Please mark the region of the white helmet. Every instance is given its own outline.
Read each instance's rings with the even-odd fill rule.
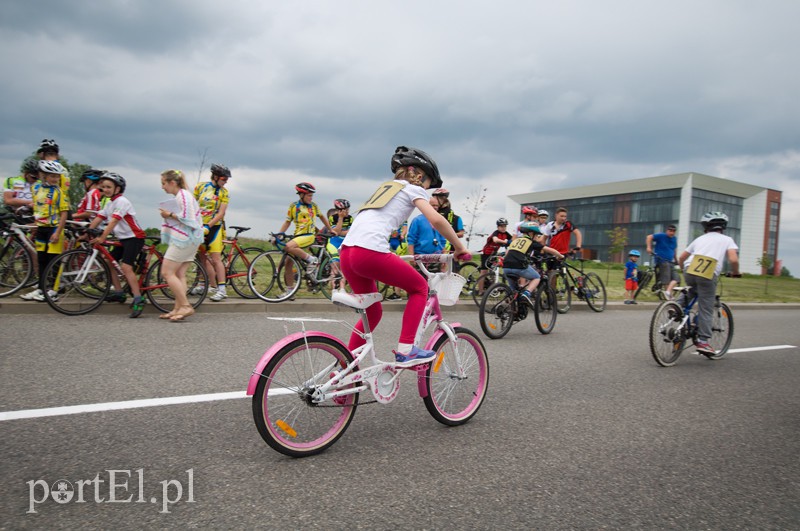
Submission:
[[[56,161],[50,161],[40,160],[38,166],[40,171],[45,173],[56,174],[65,174],[67,171],[65,167]]]

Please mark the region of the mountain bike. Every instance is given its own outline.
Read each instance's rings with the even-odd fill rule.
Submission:
[[[510,330],[514,323],[519,322],[527,318],[532,308],[536,326],[541,334],[547,334],[551,333],[555,325],[558,314],[557,299],[546,273],[542,272],[540,281],[535,292],[531,295],[533,306],[522,296],[522,289],[518,287],[519,276],[505,273],[506,282],[494,283],[486,289],[479,307],[479,320],[482,331],[491,339],[499,339],[505,336]]]
[[[664,367],[674,366],[684,349],[691,347],[697,339],[697,296],[693,288],[675,287],[675,291],[679,292],[683,291],[687,293],[683,298],[686,302],[682,305],[676,301],[665,301],[658,306],[651,318],[649,340],[650,350],[655,362]],[[729,306],[720,300],[720,295],[717,295],[713,311],[712,337],[709,342],[716,354],[700,353],[713,360],[722,358],[728,350],[733,339],[734,327],[733,315]]]
[[[111,275],[117,273],[125,290],[130,292],[120,265],[108,250],[112,247],[122,245],[116,241],[108,241],[102,244],[87,244],[86,248],[75,249],[62,254],[51,260],[43,272],[45,301],[55,310],[66,315],[82,315],[94,311],[106,300],[113,286]],[[160,236],[147,236],[147,241],[137,257],[134,266],[134,271],[138,277],[138,284],[142,295],[146,296],[152,305],[162,312],[169,312],[174,304],[174,296],[161,274],[162,255],[155,246],[160,242]],[[205,270],[196,258],[187,273],[187,296],[192,307],[197,308],[207,295],[208,278]],[[87,233],[96,235],[103,231],[92,229]],[[199,293],[193,288],[203,285],[203,290]]]
[[[301,331],[289,335],[269,348],[254,369],[247,388],[247,394],[253,396],[252,407],[255,424],[261,436],[270,447],[286,456],[303,457],[318,454],[332,445],[344,434],[354,417],[361,392],[370,390],[375,403],[388,404],[398,396],[401,374],[405,369],[416,373],[417,389],[429,413],[438,421],[448,426],[463,425],[476,414],[486,396],[489,380],[489,361],[485,348],[477,335],[459,324],[446,322],[441,313],[439,293],[443,294],[442,302],[455,304],[464,278],[451,273],[430,273],[423,264],[449,261],[453,255],[416,255],[403,258],[417,263],[428,279],[430,288],[424,312],[416,334],[415,344],[438,353],[430,362],[409,367],[377,359],[373,337],[366,318],[366,308],[381,301],[380,293],[354,294],[336,290],[331,301],[355,310],[364,326],[362,336],[367,343],[350,352],[345,341],[325,332],[306,330],[306,322],[340,323],[353,332],[355,328],[349,322],[330,319],[286,318],[270,319],[299,324]],[[360,368],[368,360],[369,366]]]
[[[565,314],[571,309],[573,292],[578,299],[586,301],[590,308],[596,312],[602,312],[606,308],[607,298],[606,288],[598,275],[594,272],[584,273],[584,264],[587,260],[581,258],[577,259],[581,266],[577,267],[567,262],[566,258],[560,261],[554,260],[548,261],[550,283],[558,299],[558,313]]]
[[[471,286],[470,292],[473,300],[477,306],[480,306],[481,301],[487,287],[495,283],[501,282],[503,277],[502,267],[505,251],[505,247],[500,247],[498,251],[487,259],[486,264],[487,270],[481,272],[479,269],[477,278],[467,278],[467,286]]]
[[[230,229],[235,231],[232,237],[223,239],[223,248],[221,256],[225,269],[227,282],[240,297],[247,299],[253,299],[257,298],[250,288],[247,277],[250,265],[256,256],[264,252],[264,248],[252,247],[243,248],[238,244],[239,234],[252,229],[248,227],[230,226]],[[206,253],[204,245],[198,252],[200,263],[204,263]]]
[[[0,298],[9,296],[34,283],[37,277],[35,273],[37,258],[36,250],[28,235],[31,227],[17,222],[17,217],[11,213],[0,214]]]
[[[310,267],[307,263],[298,259],[285,251],[286,243],[294,237],[281,233],[271,233],[271,239],[277,249],[262,252],[251,261],[247,276],[249,286],[253,293],[262,300],[275,303],[293,299],[304,278],[310,293],[321,293],[329,300],[333,291],[342,287],[344,283],[337,257],[333,258],[326,249],[328,241],[332,234],[321,232],[316,235],[315,243],[308,247],[308,252],[317,258],[317,264]]]
[[[641,270],[638,281],[638,287],[634,295],[634,300],[638,297],[641,292],[647,289],[651,282],[654,282],[650,290],[654,293],[663,301],[668,300],[663,286],[658,278],[658,271],[656,267],[652,265],[654,262],[654,257],[651,256],[651,260],[645,264],[645,267]],[[670,263],[669,267],[673,267]]]

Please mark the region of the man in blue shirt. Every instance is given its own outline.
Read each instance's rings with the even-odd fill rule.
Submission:
[[[440,233],[435,230],[425,216],[418,216],[412,220],[409,227],[407,236],[408,254],[434,254],[441,253],[444,248],[447,241]],[[438,212],[439,203],[437,198],[431,198],[430,203]]]
[[[657,233],[648,235],[646,239],[647,252],[653,255],[654,262],[657,272],[657,277],[663,288],[668,299],[672,299],[672,290],[677,285],[679,278],[678,274],[674,267],[677,263],[677,242],[676,233],[677,227],[674,225],[669,225],[664,233]]]

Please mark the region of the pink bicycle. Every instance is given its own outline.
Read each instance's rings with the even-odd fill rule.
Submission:
[[[344,321],[330,319],[292,318],[270,318],[300,324],[301,331],[288,335],[267,350],[252,373],[246,393],[253,396],[252,408],[257,429],[267,444],[280,453],[294,457],[303,457],[318,454],[334,444],[344,433],[353,419],[361,392],[369,389],[376,403],[387,404],[397,398],[402,370],[412,370],[416,373],[418,391],[429,413],[438,421],[449,426],[461,425],[473,417],[485,398],[489,380],[489,365],[486,350],[476,334],[457,323],[447,323],[442,316],[440,305],[455,305],[464,282],[463,277],[454,273],[430,273],[424,263],[450,263],[453,255],[417,255],[406,259],[415,261],[428,279],[429,295],[414,343],[437,353],[431,362],[406,368],[377,359],[372,334],[366,319],[366,309],[383,298],[380,293],[356,295],[337,290],[332,296],[332,302],[355,309],[364,325],[365,344],[351,352],[344,341],[326,332],[305,330],[305,322],[341,323],[354,330],[353,326]],[[362,369],[360,365],[368,358],[372,365]]]

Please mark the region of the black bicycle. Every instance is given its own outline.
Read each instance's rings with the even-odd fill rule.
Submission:
[[[684,350],[692,346],[697,339],[698,328],[697,323],[697,295],[693,288],[674,288],[678,292],[687,291],[683,306],[675,301],[664,301],[658,307],[651,318],[649,343],[652,356],[660,366],[669,367],[674,365]],[[717,294],[713,312],[712,336],[709,342],[715,353],[700,353],[710,359],[715,360],[724,356],[728,350],[733,339],[734,327],[733,315],[729,306],[720,300],[720,295]]]
[[[556,295],[548,281],[546,273],[543,272],[541,280],[530,302],[522,295],[522,290],[518,288],[518,275],[504,275],[507,282],[498,282],[493,284],[486,289],[479,307],[479,317],[480,325],[485,335],[491,339],[499,339],[505,336],[514,324],[527,318],[532,308],[536,325],[541,334],[547,334],[551,333],[555,325],[558,313],[558,308]]]
[[[606,288],[598,275],[593,272],[584,273],[584,265],[585,259],[581,258],[577,259],[581,266],[576,267],[568,262],[566,258],[562,260],[552,259],[548,261],[550,284],[558,300],[558,313],[565,314],[570,310],[572,302],[572,295],[575,294],[579,300],[584,300],[594,312],[601,312],[605,310],[607,301]]]
[[[651,256],[651,260],[647,264],[639,273],[638,283],[638,287],[634,295],[634,300],[638,297],[641,292],[647,289],[651,282],[653,282],[651,290],[654,293],[663,301],[668,300],[664,287],[658,277],[658,268],[653,266],[654,261],[654,257]],[[673,265],[669,263],[668,267],[673,267]]]

